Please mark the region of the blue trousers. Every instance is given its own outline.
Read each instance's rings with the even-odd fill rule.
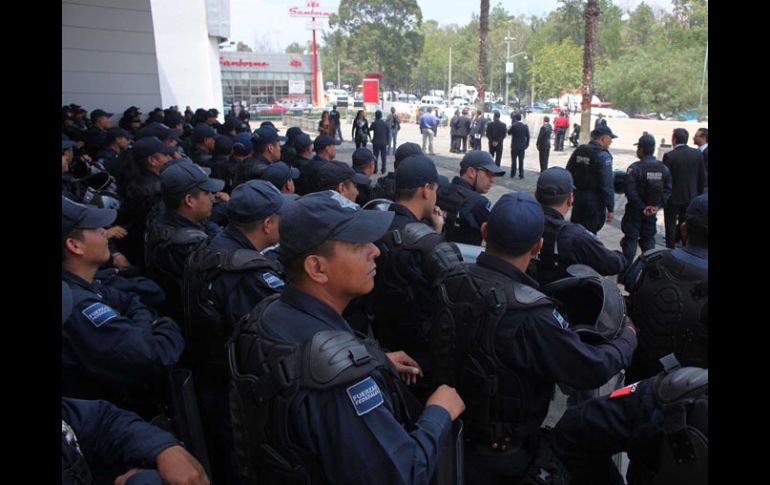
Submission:
[[[624,235],[620,242],[622,250],[628,264],[632,263],[636,253],[637,243],[642,252],[655,248],[656,223],[657,219],[656,215],[646,216],[640,211],[627,203],[621,223],[621,229]]]
[[[570,222],[583,225],[587,229],[595,234],[602,228],[606,220],[606,209],[603,203],[597,200],[578,200],[576,199],[572,208],[572,212]]]
[[[375,174],[377,171],[378,159],[378,155],[381,155],[382,164],[381,165],[381,173],[384,174],[386,173],[387,151],[387,145],[375,144],[373,143],[372,148],[373,146],[373,152],[375,164]]]
[[[397,147],[397,133],[399,133],[395,130],[391,129],[390,134],[388,148],[388,154],[395,154],[395,151]]]

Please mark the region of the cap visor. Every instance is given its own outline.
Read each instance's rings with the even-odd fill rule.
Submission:
[[[281,135],[277,136],[278,140],[279,141],[283,143],[287,141],[289,139],[285,136],[279,136]]]
[[[225,183],[222,179],[209,178],[208,180],[202,183],[198,186],[200,189],[205,190],[209,192],[219,192],[225,187]]]
[[[505,174],[505,170],[504,170],[497,166],[493,164],[489,164],[481,166],[479,168],[483,169],[497,176]]]
[[[179,147],[175,146],[164,146],[160,151],[160,152],[165,154],[170,155],[178,151],[179,151]]]
[[[297,168],[293,167],[291,167],[291,177],[292,179],[296,179],[300,177],[300,172]]]
[[[370,180],[366,175],[360,173],[356,173],[352,178],[352,181],[356,184],[368,184]]]
[[[348,242],[358,244],[362,244],[377,241],[386,233],[390,226],[396,213],[389,211],[359,210],[355,214],[349,221],[328,237],[329,240],[335,240]]]
[[[113,209],[104,209],[92,207],[88,207],[87,211],[77,225],[78,228],[95,229],[110,226],[115,220],[117,215],[117,211]]]
[[[300,196],[295,193],[283,193],[281,194],[283,201],[281,206],[276,212],[279,214],[283,214],[285,210],[287,210]]]
[[[332,143],[330,144],[337,145],[341,145],[342,141],[341,140],[333,139]]]

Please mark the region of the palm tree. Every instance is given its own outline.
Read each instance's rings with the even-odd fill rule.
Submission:
[[[597,22],[597,18],[600,12],[597,4],[597,0],[588,0],[584,11],[585,27],[583,78],[581,109],[581,124],[582,128],[580,134],[579,143],[584,144],[588,142],[590,131],[591,102],[593,95],[593,61],[596,45],[595,45]]]
[[[488,23],[489,17],[489,0],[481,0],[480,5],[480,19],[479,23],[480,27],[479,36],[479,68],[477,80],[478,90],[477,107],[483,113],[486,89],[487,65],[487,38],[489,27]]]

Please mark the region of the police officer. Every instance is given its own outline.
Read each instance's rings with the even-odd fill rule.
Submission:
[[[575,149],[569,159],[566,167],[572,174],[576,188],[575,193],[575,199],[570,222],[581,224],[590,231],[596,234],[603,226],[605,222],[612,222],[614,215],[614,177],[612,167],[612,156],[608,150],[614,138],[618,137],[605,125],[601,125],[591,132],[591,140],[588,144],[582,145]]]
[[[362,147],[355,150],[352,156],[352,165],[355,172],[367,178],[366,183],[357,183],[358,195],[355,202],[362,206],[372,199],[372,185],[370,177],[375,173],[375,162],[373,153],[368,148]]]
[[[116,127],[107,129],[106,140],[106,145],[95,155],[95,164],[100,169],[106,170],[113,176],[117,175],[122,164],[122,155],[128,150],[131,136],[126,130]]]
[[[280,257],[290,283],[280,296],[263,300],[240,325],[230,345],[231,374],[237,391],[232,407],[233,415],[245,419],[234,431],[242,467],[259,482],[274,483],[279,479],[309,483],[429,483],[452,422],[463,410],[463,402],[451,387],[441,386],[428,400],[425,408],[410,415],[416,422],[409,432],[402,425],[401,404],[408,391],[402,388],[395,370],[413,379],[418,365],[402,351],[385,355],[374,342],[357,340],[341,313],[352,298],[372,291],[378,249],[371,243],[384,235],[394,216],[390,212],[364,211],[334,191],[322,191],[297,199],[282,216],[280,227]],[[270,455],[260,451],[270,445]],[[294,376],[282,381],[280,375]]]
[[[406,142],[398,146],[394,155],[394,171],[388,173],[384,176],[378,178],[373,191],[373,198],[384,198],[390,200],[394,200],[395,196],[395,188],[396,172],[401,162],[408,157],[415,155],[422,155],[423,151],[419,144],[410,142]]]
[[[185,262],[192,249],[220,231],[220,227],[208,220],[212,210],[215,192],[220,192],[225,183],[218,179],[210,179],[200,167],[188,161],[179,161],[161,172],[161,178],[165,211],[147,226],[145,237],[145,262],[148,274],[151,278],[155,279],[168,296],[163,307],[164,313],[181,321],[181,280]]]
[[[541,286],[568,276],[566,269],[573,264],[586,264],[602,275],[612,275],[620,273],[626,266],[627,261],[620,251],[607,249],[595,235],[580,224],[571,223],[565,220],[566,214],[573,205],[573,180],[570,172],[560,167],[552,167],[542,172],[538,179],[535,193],[535,197],[542,206],[545,219],[543,235],[543,246],[536,261],[535,278]]]
[[[225,185],[223,191],[230,194],[235,186],[235,177],[244,161],[252,156],[253,152],[253,144],[251,140],[251,134],[243,132],[236,135],[233,139],[233,143],[232,154],[229,159],[217,161],[212,169],[211,176],[225,181]]]
[[[524,179],[524,173],[523,162],[526,149],[529,147],[530,137],[529,126],[521,122],[521,114],[512,114],[512,124],[508,132],[511,136],[511,168],[510,177],[513,178],[516,173],[517,159],[518,161],[518,167],[519,179]]]
[[[301,178],[302,182],[301,187],[304,192],[297,192],[303,195],[321,190],[318,179],[318,172],[321,166],[330,161],[335,159],[337,150],[336,147],[343,143],[328,135],[321,134],[313,141],[313,147],[316,154],[310,161],[305,163],[301,169]]]
[[[495,176],[503,176],[506,172],[495,165],[490,154],[483,151],[475,151],[464,155],[460,165],[460,176],[455,176],[450,185],[439,193],[438,204],[446,213],[446,240],[475,245],[481,245],[480,227],[487,219],[492,205],[490,201],[482,195],[487,193],[494,182]]]
[[[403,349],[415,358],[426,374],[426,378],[420,382],[414,392],[420,397],[427,397],[435,388],[437,383],[433,381],[433,364],[428,344],[430,319],[435,309],[430,294],[435,274],[427,265],[432,255],[446,245],[441,233],[444,222],[441,209],[435,205],[438,188],[438,174],[433,161],[425,155],[416,155],[403,160],[396,172],[396,188],[395,201],[389,208],[395,215],[386,235],[377,242],[381,255],[377,259],[377,272],[374,292],[370,295],[372,308],[374,334],[385,347]]]
[[[569,471],[572,485],[622,485],[626,483],[611,460],[611,455],[625,451],[631,460],[626,477],[630,485],[661,483],[688,485],[700,485],[708,482],[708,370],[692,367],[680,368],[676,365],[660,374],[617,390],[606,396],[595,398],[565,412],[553,430],[554,450]]]
[[[109,113],[101,109],[97,109],[90,112],[90,117],[92,125],[85,134],[85,151],[88,156],[95,157],[98,152],[106,143],[107,135],[105,131],[111,127],[111,118],[114,113]]]
[[[70,140],[67,135],[62,134],[62,195],[72,200],[82,200],[83,193],[85,192],[85,187],[69,172],[74,158],[74,150],[77,145],[75,141]]]
[[[657,359],[672,352],[683,365],[708,368],[708,193],[695,197],[687,209],[681,231],[686,246],[672,250],[663,249],[646,252],[634,262],[625,275],[623,282],[629,294],[629,314],[642,331],[639,346],[626,376],[630,382],[653,376],[661,370]]]
[[[488,139],[489,145],[489,153],[494,156],[494,163],[499,167],[500,167],[503,150],[503,146],[507,131],[506,125],[500,121],[500,111],[495,110],[493,114],[494,119],[491,123],[487,124],[485,133]]]
[[[229,223],[208,245],[192,252],[185,267],[183,279],[185,314],[188,332],[185,336],[191,362],[196,374],[196,388],[199,398],[199,405],[211,461],[213,479],[223,483],[241,483],[232,440],[232,426],[229,413],[225,345],[238,320],[264,298],[283,289],[284,284],[272,262],[267,259],[259,252],[279,242],[279,214],[285,199],[269,181],[250,180],[235,188],[227,207]]]
[[[358,185],[368,183],[369,178],[362,174],[355,171],[349,166],[343,162],[332,160],[320,166],[317,173],[317,185],[320,190],[333,190],[338,192],[352,202],[356,202],[358,195]]]
[[[625,192],[628,202],[620,225],[624,235],[620,242],[626,261],[630,264],[635,258],[637,243],[643,252],[654,248],[657,225],[657,213],[660,208],[665,207],[667,201],[671,194],[672,188],[670,169],[654,158],[655,140],[651,135],[642,135],[637,144],[637,155],[639,161],[632,163],[627,170],[627,175],[625,179]]]
[[[193,145],[188,153],[192,161],[196,164],[210,168],[213,166],[212,161],[215,145],[217,133],[208,123],[200,123],[195,126],[193,133],[192,140]]]
[[[161,317],[151,308],[142,303],[137,295],[123,292],[103,285],[94,277],[99,267],[110,258],[104,227],[115,221],[116,211],[109,209],[99,209],[62,198],[62,279],[71,289],[74,310],[62,329],[62,393],[69,396],[90,399],[109,399],[139,411],[137,403],[129,400],[147,392],[146,386],[163,377],[165,369],[176,364],[184,348],[184,342],[177,325],[171,318]]]
[[[296,192],[295,184],[295,180],[299,178],[300,174],[297,168],[291,167],[282,161],[278,161],[265,168],[262,172],[260,178],[273,184],[281,193],[292,194]]]
[[[465,358],[458,362],[457,387],[468,402],[468,410],[465,421],[466,441],[466,484],[509,483],[522,477],[532,458],[531,441],[546,416],[556,381],[586,389],[599,387],[628,364],[636,342],[636,331],[630,323],[613,339],[592,345],[583,343],[549,298],[537,291],[538,284],[525,274],[529,261],[541,250],[544,219],[542,208],[529,193],[507,193],[496,203],[481,230],[487,248],[468,269],[478,287],[497,288],[486,293],[490,310],[470,315],[458,337],[466,349]],[[472,292],[461,299],[470,301],[479,298],[472,286],[464,286]]]
[[[281,147],[280,143],[286,141],[286,137],[279,136],[276,130],[268,125],[255,130],[252,140],[254,147],[254,157],[245,160],[241,165],[235,183],[236,186],[245,181],[259,178],[262,170],[272,164],[280,160],[281,152]]]
[[[307,170],[306,166],[313,157],[313,141],[307,134],[299,132],[293,138],[293,147],[296,152],[290,161],[284,160],[291,166],[297,168],[300,172],[300,176],[297,180],[295,187],[295,192],[302,195],[309,193],[306,181],[303,175]]]

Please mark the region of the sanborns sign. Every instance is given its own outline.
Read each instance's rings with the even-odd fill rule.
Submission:
[[[303,17],[329,17],[333,12],[326,12],[316,9],[316,7],[320,8],[320,3],[312,1],[307,1],[307,8],[299,7],[290,7],[289,12],[290,16]]]

